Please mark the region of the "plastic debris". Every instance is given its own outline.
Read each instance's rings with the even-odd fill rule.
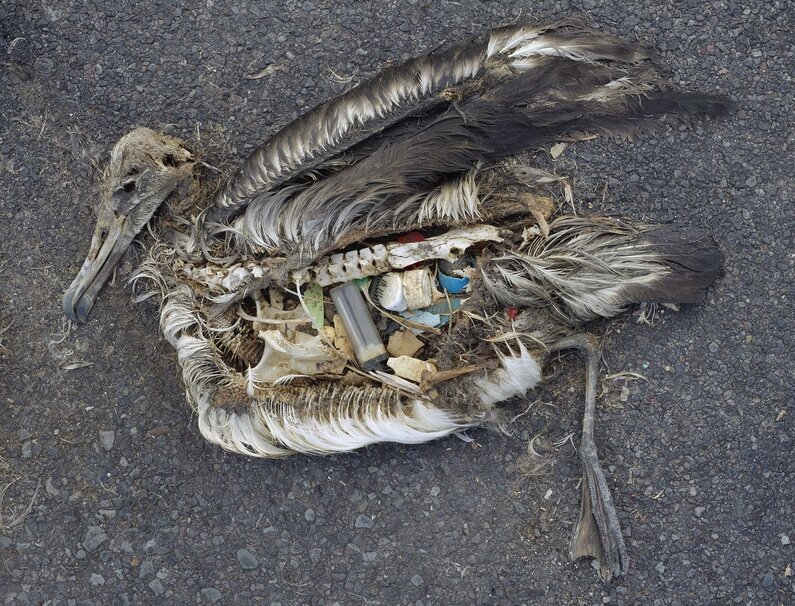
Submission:
[[[465,277],[459,277],[446,274],[440,270],[437,274],[437,278],[442,289],[446,291],[450,294],[459,294],[465,292],[470,282],[469,278]]]
[[[342,321],[351,346],[363,370],[371,370],[377,367],[388,355],[362,295],[360,288],[352,281],[330,289],[330,295]]]
[[[303,294],[303,301],[312,324],[315,329],[320,330],[325,323],[323,289],[319,284],[313,282],[306,287]]]
[[[428,362],[404,355],[405,356],[392,357],[387,360],[387,364],[394,372],[397,376],[406,379],[415,383],[421,383],[423,372],[436,373],[436,367],[432,364]]]
[[[398,331],[390,336],[387,346],[387,350],[392,357],[407,356],[414,356],[425,344],[419,339],[411,331],[403,329]]]

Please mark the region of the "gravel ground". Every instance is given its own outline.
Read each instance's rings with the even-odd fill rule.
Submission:
[[[12,481],[0,506],[0,595],[6,604],[435,604],[794,604],[793,440],[793,269],[795,258],[792,164],[795,9],[789,1],[715,2],[659,0],[633,3],[582,2],[298,2],[282,7],[241,0],[231,8],[216,0],[170,3],[142,0],[134,13],[127,2],[9,2],[0,5],[0,328],[13,322],[1,338],[9,353],[0,358],[0,486]],[[732,94],[741,107],[733,120],[690,130],[669,126],[632,144],[590,143],[565,152],[560,167],[575,173],[580,209],[710,227],[726,253],[728,269],[703,306],[658,314],[652,326],[636,322],[638,312],[611,324],[605,339],[603,377],[622,371],[642,373],[649,381],[605,380],[596,435],[627,533],[632,572],[604,587],[588,562],[568,563],[567,544],[578,501],[579,464],[571,445],[551,445],[579,427],[583,373],[571,356],[566,372],[536,394],[540,402],[511,438],[477,430],[474,445],[452,438],[417,447],[384,446],[347,456],[266,462],[228,455],[202,441],[184,401],[172,350],[157,337],[155,307],[133,304],[120,283],[103,291],[89,324],[47,348],[61,321],[60,297],[84,258],[93,224],[96,171],[115,140],[136,124],[165,128],[182,137],[229,136],[223,159],[237,163],[263,137],[302,111],[344,89],[341,79],[368,76],[386,64],[452,39],[523,16],[549,17],[581,11],[602,28],[656,43],[681,84]],[[523,477],[517,466],[529,437],[539,433],[556,460],[551,473],[538,479]]]

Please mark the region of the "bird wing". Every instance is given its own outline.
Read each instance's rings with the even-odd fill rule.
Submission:
[[[544,24],[518,24],[497,29],[458,45],[435,51],[389,68],[298,118],[266,141],[249,156],[216,198],[215,205],[219,216],[230,216],[259,196],[322,164],[390,127],[413,117],[436,113],[460,103],[543,63],[544,57],[561,57],[580,62],[614,61],[624,64],[635,64],[653,57],[653,51],[644,45],[625,41],[590,29],[576,19]]]

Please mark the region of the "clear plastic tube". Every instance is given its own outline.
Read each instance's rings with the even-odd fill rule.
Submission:
[[[360,289],[354,282],[348,282],[330,290],[330,295],[343,324],[352,348],[362,369],[366,371],[374,370],[382,361],[388,358],[388,354],[368,310]]]

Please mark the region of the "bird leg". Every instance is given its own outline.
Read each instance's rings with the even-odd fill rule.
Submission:
[[[550,352],[576,348],[586,359],[586,392],[582,434],[579,451],[583,467],[582,496],[580,511],[570,544],[570,558],[574,560],[584,556],[594,557],[600,563],[600,576],[607,581],[626,572],[628,564],[626,548],[612,497],[599,461],[594,438],[594,429],[599,351],[595,338],[589,334],[580,334],[563,338],[550,347]]]

